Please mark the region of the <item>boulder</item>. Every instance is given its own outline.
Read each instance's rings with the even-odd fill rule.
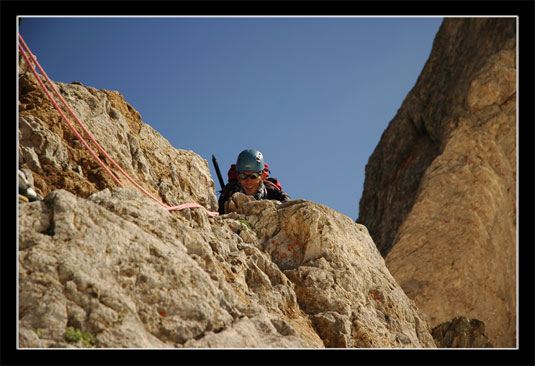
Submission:
[[[236,193],[230,200],[236,204],[237,210],[227,215],[249,223],[255,232],[262,250],[267,253],[293,284],[300,308],[309,315],[327,347],[375,347],[380,348],[403,347],[435,347],[432,339],[428,337],[427,320],[401,289],[386,268],[382,258],[365,227],[354,222],[349,218],[325,206],[305,200],[295,200],[284,203],[269,200],[255,201],[240,193]]]
[[[472,319],[461,316],[432,328],[432,334],[438,348],[493,348],[493,345],[489,341],[485,333],[485,324],[477,319]]]

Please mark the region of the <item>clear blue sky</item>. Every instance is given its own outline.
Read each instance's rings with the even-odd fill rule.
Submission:
[[[294,199],[306,199],[326,205],[354,220],[358,217],[358,205],[362,194],[366,165],[383,132],[397,112],[407,94],[414,85],[431,51],[433,41],[442,21],[441,17],[163,17],[36,18],[24,17],[19,31],[51,80],[67,83],[76,81],[98,89],[117,90],[141,115],[143,122],[153,127],[176,148],[194,151],[208,161],[217,191],[220,187],[211,160],[212,153],[217,157],[225,180],[228,168],[242,149],[253,148],[262,151],[274,177],[278,177],[285,191]]]

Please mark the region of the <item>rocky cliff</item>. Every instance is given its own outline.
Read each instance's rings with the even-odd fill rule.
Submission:
[[[514,347],[516,343],[516,61],[516,23],[514,18],[457,18],[445,19],[435,39],[430,56],[416,84],[383,134],[366,167],[366,178],[357,221],[368,228],[390,271],[407,294],[428,316],[433,326],[464,315],[485,321],[489,339],[495,347]]]
[[[34,182],[35,189],[44,199],[31,202],[20,201],[18,211],[18,304],[19,346],[23,348],[69,347],[142,348],[316,348],[330,347],[432,348],[436,346],[426,317],[392,277],[366,228],[329,208],[309,201],[295,200],[282,204],[276,201],[252,201],[247,196],[236,194],[229,203],[231,213],[213,218],[197,207],[171,212],[141,193],[112,168],[126,186],[120,189],[71,132],[38,87],[34,76],[21,67],[19,78],[19,157],[21,166]],[[79,83],[54,83],[92,134],[114,160],[146,190],[169,205],[196,202],[213,211],[217,209],[215,190],[206,161],[193,152],[176,149],[156,131],[142,121],[140,116],[118,93],[84,86]]]

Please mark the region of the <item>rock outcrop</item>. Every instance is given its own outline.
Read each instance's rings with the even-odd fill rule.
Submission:
[[[426,319],[391,276],[365,228],[333,210],[312,202],[298,200],[283,204],[273,201],[247,201],[237,204],[238,212],[211,219],[204,212],[195,223],[174,215],[146,197],[132,190],[120,188],[110,192],[107,188],[84,199],[63,190],[52,191],[45,200],[22,204],[19,211],[20,342],[23,347],[63,347],[69,345],[63,337],[68,326],[92,334],[100,347],[272,348],[365,347],[435,347]],[[274,255],[275,248],[292,249],[294,262],[281,255]]]
[[[366,178],[357,221],[368,228],[390,271],[406,292],[429,317],[432,327],[461,316],[479,319],[485,323],[490,341],[496,347],[516,347],[516,62],[516,24],[514,18],[457,18],[445,19],[435,39],[431,54],[416,84],[387,128],[366,167]]]
[[[485,334],[485,327],[484,323],[476,319],[470,319],[462,316],[454,319],[450,322],[443,323],[433,328],[432,334],[438,347],[443,348],[493,348],[492,342],[491,344]]]
[[[122,178],[125,188],[118,188],[67,128],[38,89],[33,76],[23,72],[20,81],[19,147],[21,167],[32,174],[36,190],[45,200],[19,203],[19,224],[19,346],[23,348],[72,347],[135,348],[313,348],[336,347],[434,348],[435,344],[426,317],[395,281],[365,227],[327,207],[309,201],[295,200],[283,204],[275,201],[252,201],[246,196],[237,193],[229,203],[232,213],[214,218],[197,208],[171,212],[138,191]],[[196,202],[213,211],[218,209],[215,192],[206,161],[191,151],[175,149],[158,133],[142,122],[139,114],[117,93],[74,84],[55,83],[100,145],[145,189],[169,205]]]
[[[95,139],[129,176],[151,194],[170,206],[174,206],[187,202],[196,202],[211,210],[217,210],[217,200],[214,183],[210,175],[207,162],[192,151],[177,150],[148,124],[143,123],[138,112],[116,91],[99,90],[76,83],[70,84],[56,83],[56,87]],[[105,188],[118,186],[77,138],[42,91],[32,73],[27,71],[19,76],[19,162],[25,167],[32,170],[35,189],[43,198],[54,189],[60,188],[84,198]],[[109,166],[125,187],[136,189],[134,185],[108,162]],[[90,145],[102,161],[106,160],[94,145]],[[84,134],[73,118],[65,112],[80,133]]]

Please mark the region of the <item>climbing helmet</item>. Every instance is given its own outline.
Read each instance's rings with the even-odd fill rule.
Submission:
[[[252,149],[248,149],[241,152],[237,158],[236,169],[239,172],[247,171],[254,172],[258,172],[264,170],[264,162],[263,155],[260,151]]]

